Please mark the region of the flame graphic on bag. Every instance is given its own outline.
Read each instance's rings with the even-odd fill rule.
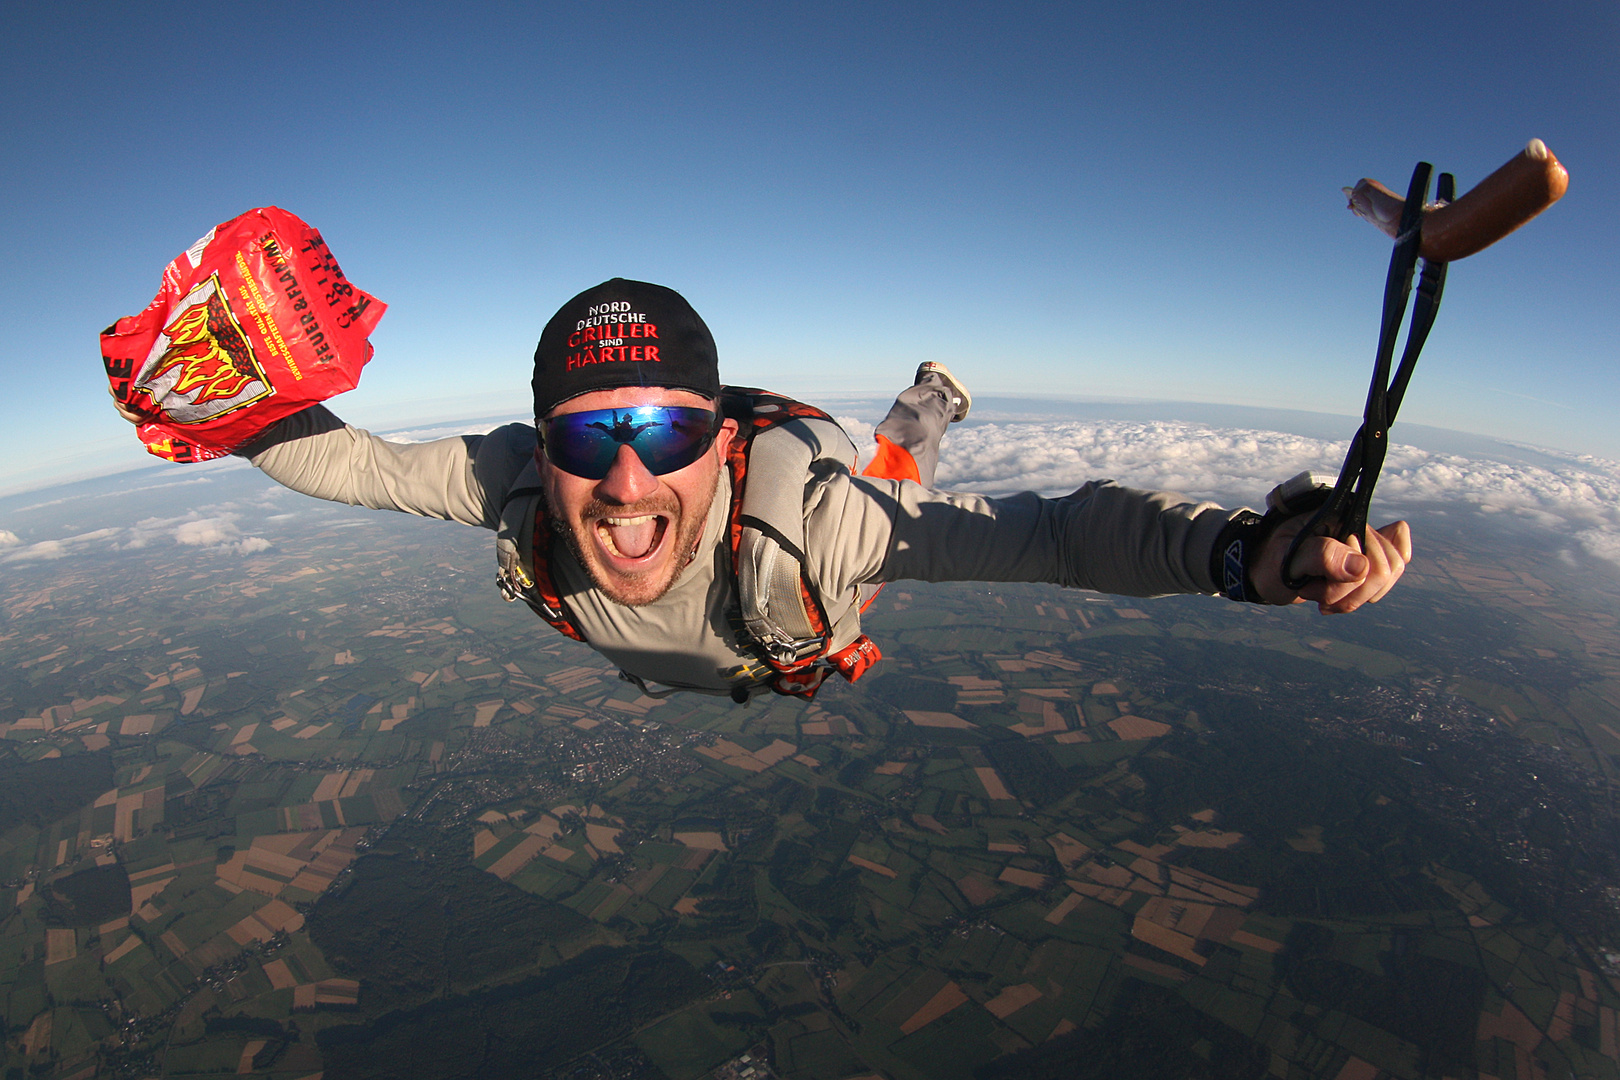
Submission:
[[[181,370],[172,390],[175,394],[190,395],[194,389],[199,391],[190,401],[197,406],[209,401],[234,398],[260,377],[248,344],[236,326],[219,293],[215,291],[206,300],[185,309],[162,330],[170,345],[146,377],[146,381],[154,382],[179,366]]]

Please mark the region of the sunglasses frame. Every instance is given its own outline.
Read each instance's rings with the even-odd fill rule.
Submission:
[[[651,475],[660,476],[679,471],[700,459],[712,447],[724,419],[719,411],[691,406],[632,406],[627,408],[587,410],[537,420],[538,451],[559,470],[586,480],[601,480],[610,472],[621,446],[630,446]],[[697,419],[697,413],[707,418],[707,426],[700,438],[671,453],[657,454],[652,443],[638,445],[639,438],[646,431],[667,425],[670,432]],[[583,455],[572,461],[559,460],[554,450],[583,441],[589,441],[589,460]],[[565,423],[572,427],[566,438],[552,435],[553,426]],[[592,438],[585,436],[585,428],[597,428],[602,434]],[[566,459],[570,455],[565,448],[560,455]]]

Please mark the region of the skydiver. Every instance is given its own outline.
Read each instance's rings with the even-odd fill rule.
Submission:
[[[1309,582],[1297,591],[1285,586],[1281,560],[1310,515],[1234,510],[1098,480],[1055,500],[1028,493],[996,498],[934,490],[939,443],[948,425],[967,416],[972,397],[942,364],[926,361],[876,430],[878,456],[857,475],[854,447],[826,414],[773,395],[722,387],[712,334],[684,297],[662,286],[616,278],[581,293],[562,306],[540,335],[532,381],[535,422],[421,444],[392,443],[345,424],[320,404],[284,419],[239,452],[276,481],[317,498],[462,522],[496,532],[497,581],[508,600],[523,599],[556,628],[591,645],[650,693],[689,689],[743,700],[767,690],[809,696],[832,671],[854,680],[878,659],[878,648],[861,633],[860,608],[882,583],[898,579],[1043,582],[1133,596],[1199,592],[1272,606],[1313,601],[1324,614],[1347,613],[1385,596],[1412,557],[1409,527],[1400,520],[1345,543],[1319,536],[1303,542],[1290,569]],[[652,345],[625,347],[612,329],[627,324]]]

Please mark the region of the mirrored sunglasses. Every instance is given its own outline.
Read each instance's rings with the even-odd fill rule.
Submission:
[[[630,446],[653,476],[679,471],[697,460],[711,447],[720,425],[719,413],[702,408],[654,406],[569,413],[539,421],[538,427],[545,455],[558,469],[586,479],[599,480],[608,474],[621,446]]]

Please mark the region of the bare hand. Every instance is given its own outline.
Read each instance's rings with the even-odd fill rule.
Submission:
[[[1284,586],[1281,564],[1294,537],[1310,520],[1308,513],[1286,521],[1269,536],[1250,575],[1256,588],[1267,604],[1288,604],[1313,601],[1322,614],[1343,614],[1383,598],[1400,578],[1412,556],[1411,532],[1406,521],[1397,521],[1375,531],[1369,527],[1362,538],[1351,537],[1346,544],[1327,537],[1310,537],[1300,547],[1291,565],[1297,576],[1311,579],[1298,593]]]
[[[124,420],[137,425],[150,422],[157,418],[155,413],[144,413],[120,400],[109,385],[108,394],[113,397],[115,409]]]

